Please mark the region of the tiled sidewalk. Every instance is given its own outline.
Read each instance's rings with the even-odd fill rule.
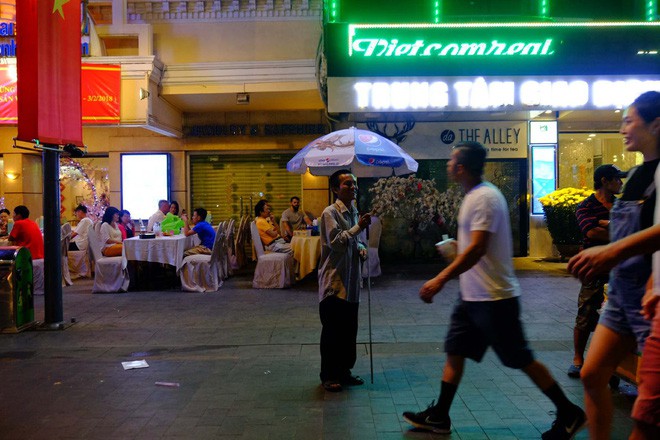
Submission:
[[[0,335],[0,439],[360,439],[538,439],[553,421],[552,405],[524,374],[503,367],[490,351],[481,365],[469,361],[451,413],[455,431],[448,437],[413,431],[401,418],[402,411],[426,407],[437,396],[443,355],[442,344],[452,304],[457,295],[458,282],[453,282],[432,306],[422,303],[417,296],[418,287],[436,270],[430,266],[384,269],[388,274],[374,280],[371,295],[373,338],[374,384],[369,383],[368,322],[366,288],[361,306],[359,360],[354,372],[367,380],[367,385],[336,394],[325,393],[318,383],[320,327],[315,280],[307,279],[288,290],[253,290],[250,274],[230,278],[217,294],[186,293],[175,290],[118,294],[89,294],[91,283],[84,280],[64,289],[64,320],[77,322],[63,331],[30,331],[15,335]],[[572,331],[578,282],[566,275],[561,264],[516,260],[523,289],[523,314],[528,336],[539,359],[547,365],[574,402],[582,403],[581,382],[566,377],[565,370],[572,359]],[[632,425],[628,417],[632,398],[615,393],[615,439],[625,439]],[[150,368],[123,371],[121,361],[145,359]],[[43,299],[37,299],[36,317],[43,318]],[[178,387],[157,386],[155,382],[177,383]],[[586,431],[579,434],[580,439],[587,438]]]

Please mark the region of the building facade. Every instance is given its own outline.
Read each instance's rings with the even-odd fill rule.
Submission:
[[[89,155],[68,164],[62,181],[63,217],[70,220],[77,202],[92,201],[105,192],[112,205],[121,208],[127,194],[142,190],[122,185],[122,157],[129,154],[166,153],[169,158],[169,197],[189,209],[202,205],[218,219],[249,213],[259,197],[272,200],[276,212],[285,209],[292,194],[302,196],[304,208],[318,216],[329,200],[327,178],[287,174],[284,165],[304,145],[324,133],[353,125],[385,131],[393,126],[408,127],[401,146],[420,162],[419,176],[433,178],[446,187],[444,167],[453,142],[470,139],[481,141],[491,150],[486,176],[502,187],[510,202],[517,255],[551,256],[555,251],[534,202],[536,187],[590,186],[593,169],[602,163],[616,163],[627,169],[640,159],[624,152],[618,130],[622,109],[642,90],[658,87],[659,35],[657,2],[584,1],[579,5],[566,1],[429,1],[389,2],[366,0],[247,0],[215,1],[89,0],[83,2],[88,34],[82,37],[85,64],[120,66],[118,122],[84,124],[83,136]],[[16,124],[0,125],[0,191],[8,207],[26,203],[37,216],[41,214],[43,184],[40,153],[13,148]],[[0,2],[0,20],[10,29],[14,1]],[[6,50],[0,62],[12,67],[10,31],[1,43]],[[531,138],[550,128],[557,137],[532,142]]]

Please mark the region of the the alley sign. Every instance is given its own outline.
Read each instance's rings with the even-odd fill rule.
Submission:
[[[488,158],[495,159],[527,158],[528,149],[528,133],[526,121],[479,121],[481,122],[419,123],[410,131],[401,145],[405,150],[417,159],[449,159],[452,147],[462,141],[476,141],[484,145],[488,151]]]

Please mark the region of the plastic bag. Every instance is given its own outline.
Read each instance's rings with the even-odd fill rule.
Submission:
[[[175,234],[179,234],[181,229],[184,225],[183,220],[177,216],[171,213],[167,213],[165,217],[161,223],[161,230],[164,232],[168,232],[172,231]]]

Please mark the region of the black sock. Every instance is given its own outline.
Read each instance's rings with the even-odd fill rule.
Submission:
[[[558,415],[569,413],[573,409],[574,405],[566,396],[556,381],[550,387],[542,391],[554,404],[556,406]]]
[[[435,409],[437,412],[437,414],[443,418],[448,418],[449,414],[449,410],[452,403],[458,387],[459,386],[443,381],[442,380],[440,394]]]

